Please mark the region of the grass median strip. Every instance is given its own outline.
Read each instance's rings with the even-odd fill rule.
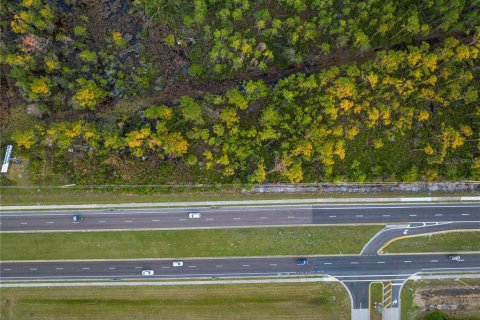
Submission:
[[[193,230],[111,232],[37,233],[30,233],[0,234],[1,252],[1,260],[77,259],[108,259],[184,257],[243,256],[284,255],[332,254],[358,254],[365,243],[377,232],[383,227],[380,226],[348,226],[344,227],[293,227]]]
[[[379,282],[375,282],[370,285],[370,291],[369,289],[370,299],[369,298],[370,305],[370,320],[381,320],[382,318],[383,302],[383,284]]]
[[[298,284],[289,284],[204,285],[200,286],[148,287],[129,287],[101,288],[97,287],[79,288],[3,288],[1,300],[1,319],[30,319],[34,318],[49,319],[131,319],[314,319],[350,319],[350,304],[348,296],[343,287],[337,283],[318,283]]]
[[[468,251],[480,251],[480,232],[473,231],[475,232],[460,232],[440,233],[427,236],[420,236],[397,240],[389,245],[384,249],[384,253],[405,253],[428,252],[445,252]]]

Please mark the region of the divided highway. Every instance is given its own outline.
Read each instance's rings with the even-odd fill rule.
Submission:
[[[51,261],[0,261],[0,277],[2,281],[91,280],[162,279],[189,278],[256,277],[298,275],[330,275],[339,280],[347,288],[352,300],[352,320],[369,320],[368,300],[369,285],[373,282],[383,282],[386,294],[384,319],[400,319],[400,292],[402,284],[414,273],[451,272],[480,272],[480,254],[462,254],[459,261],[451,260],[447,254],[378,255],[378,251],[394,238],[442,231],[480,229],[480,203],[402,203],[398,204],[304,205],[223,207],[138,209],[36,211],[1,211],[0,216],[0,231],[12,233],[19,232],[52,232],[71,231],[212,228],[307,225],[378,224],[388,225],[366,244],[360,255],[328,256],[309,257],[308,265],[297,265],[297,257],[264,257],[183,259],[182,267],[175,267],[172,259]],[[154,270],[154,276],[142,277],[142,270]],[[72,221],[73,215],[81,215],[84,219],[79,222]],[[200,218],[189,218],[191,212],[200,212]]]
[[[233,227],[283,225],[290,225],[376,224],[424,222],[447,222],[451,221],[462,222],[480,221],[480,214],[479,205],[474,203],[458,204],[449,203],[421,204],[404,204],[338,205],[265,206],[184,208],[88,210],[38,211],[1,211],[0,216],[0,231],[5,232],[38,231],[118,230],[147,229]],[[188,212],[201,212],[200,219],[192,219],[188,217]],[[72,222],[72,215],[83,215],[83,222]]]

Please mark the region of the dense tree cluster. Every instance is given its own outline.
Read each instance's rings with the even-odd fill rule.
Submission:
[[[130,48],[129,41],[130,36],[114,30],[106,35],[103,42],[95,41],[87,27],[88,18],[83,15],[77,24],[71,24],[67,15],[55,1],[35,0],[24,0],[20,1],[10,1],[2,5],[2,19],[6,18],[2,26],[2,47],[1,62],[9,66],[8,71],[20,93],[27,102],[39,104],[47,113],[70,108],[93,110],[108,98],[122,98],[138,94],[150,89],[157,71],[152,63],[146,60],[141,50],[135,47]]]
[[[219,76],[229,76],[244,71],[265,70],[270,66],[284,66],[314,60],[320,56],[339,49],[359,52],[404,43],[412,43],[413,40],[426,39],[437,34],[451,34],[458,31],[468,33],[480,24],[480,2],[459,0],[418,1],[406,0],[399,1],[371,0],[346,0],[342,1],[326,0],[263,0],[259,1],[239,0],[201,0],[189,1],[167,0],[133,0],[134,6],[152,19],[168,23],[176,32],[180,44],[186,41],[194,43],[191,58],[192,63],[191,72],[196,75],[204,72]],[[204,56],[205,50],[209,51],[207,60]]]
[[[80,146],[87,157],[100,159],[108,179],[114,170],[110,165],[114,161],[146,161],[151,158],[157,159],[158,167],[183,164],[195,175],[191,179],[198,182],[209,172],[223,182],[241,182],[288,181],[292,182],[392,180],[413,181],[421,179],[432,180],[443,178],[480,178],[480,121],[479,93],[480,83],[480,41],[476,36],[471,44],[463,44],[454,38],[447,38],[441,46],[432,48],[426,43],[403,50],[391,50],[379,51],[374,59],[359,65],[353,64],[330,68],[318,73],[307,75],[300,73],[281,79],[271,87],[262,81],[248,81],[227,91],[224,95],[209,95],[197,101],[185,95],[176,106],[152,106],[144,111],[136,126],[119,126],[107,130],[99,124],[84,121],[41,126],[17,133],[12,137],[17,145],[29,150],[47,148],[66,156],[68,148]],[[37,93],[49,87],[39,83]]]

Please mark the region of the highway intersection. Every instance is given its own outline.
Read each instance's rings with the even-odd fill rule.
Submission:
[[[385,287],[386,308],[384,312],[384,319],[400,319],[400,292],[402,284],[415,273],[480,272],[480,254],[461,254],[461,261],[451,261],[448,254],[417,254],[383,255],[378,253],[388,242],[400,237],[456,230],[480,230],[480,203],[465,203],[334,205],[318,205],[251,207],[218,207],[162,209],[112,209],[90,210],[48,211],[1,211],[1,232],[32,232],[124,230],[254,227],[298,225],[334,225],[381,224],[387,226],[367,243],[359,255],[308,256],[309,265],[296,265],[296,257],[267,257],[189,258],[173,257],[169,259],[52,261],[1,261],[0,272],[2,281],[115,280],[131,280],[146,279],[141,274],[141,270],[155,270],[150,279],[220,278],[329,275],[336,278],[347,288],[352,300],[352,319],[369,319],[368,290],[371,282],[383,282]],[[202,213],[200,219],[188,219],[188,213],[193,211]],[[84,221],[72,222],[72,215],[83,215]],[[181,258],[184,263],[182,267],[174,267],[172,262]]]

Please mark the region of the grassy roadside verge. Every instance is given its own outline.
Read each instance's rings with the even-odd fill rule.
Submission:
[[[154,231],[114,232],[49,233],[0,234],[1,251],[0,256],[2,260],[72,259],[90,259],[187,257],[277,255],[340,254],[357,254],[368,240],[383,227],[379,226],[352,226],[346,227],[294,227],[194,230]]]
[[[404,253],[427,252],[445,252],[468,251],[480,251],[480,231],[476,232],[460,232],[440,233],[429,236],[422,236],[414,237],[398,240],[390,244],[384,249],[384,253]]]
[[[457,319],[480,320],[478,313],[480,302],[478,291],[480,287],[480,279],[460,279],[462,282],[451,279],[444,279],[442,280],[431,280],[409,281],[404,285],[401,294],[401,320],[408,320],[424,319],[424,317],[434,311],[426,312],[427,306],[440,306],[457,305],[456,309],[440,311],[450,319]],[[476,292],[470,288],[477,288]]]
[[[244,194],[235,189],[220,191],[206,191],[200,189],[196,191],[175,190],[171,191],[163,190],[158,188],[154,190],[146,188],[132,189],[94,189],[49,187],[43,188],[9,188],[2,187],[0,190],[0,201],[2,205],[34,205],[39,204],[43,205],[54,204],[93,204],[143,202],[170,202],[193,201],[214,201],[237,200],[265,200],[286,199],[329,198],[394,197],[450,196],[474,195],[469,193],[449,193],[439,192],[434,194],[420,193],[390,192],[354,193],[324,193],[320,192],[308,193],[251,194]]]
[[[59,288],[2,288],[1,307],[1,320],[40,318],[45,319],[127,319],[314,319],[350,319],[350,304],[348,295],[339,283],[315,283],[313,284],[268,284],[180,286],[158,288],[154,287],[113,287]]]

